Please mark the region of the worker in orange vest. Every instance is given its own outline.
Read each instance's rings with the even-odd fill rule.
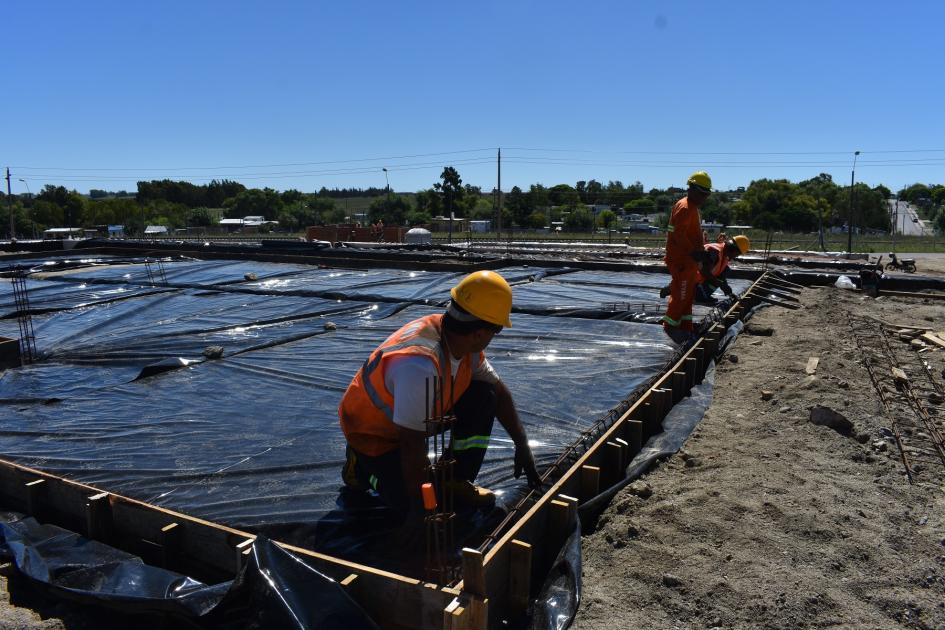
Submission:
[[[725,296],[731,296],[733,292],[726,280],[725,276],[729,266],[729,262],[748,252],[750,248],[750,242],[747,236],[738,235],[723,243],[707,243],[704,247],[707,257],[700,269],[700,279],[696,294],[696,301],[711,304],[716,303],[712,295],[716,289],[721,288]]]
[[[732,291],[725,278],[730,262],[750,250],[750,242],[747,236],[739,235],[732,239],[721,242],[705,243],[704,248],[707,257],[700,268],[695,298],[695,303],[712,304],[716,302],[712,295],[718,287],[728,296],[732,296]],[[660,290],[661,298],[670,295],[671,285],[667,285]]]
[[[662,320],[665,331],[674,341],[683,342],[690,337],[694,328],[692,318],[692,307],[700,266],[707,260],[699,211],[711,193],[711,179],[705,171],[699,171],[689,176],[687,195],[673,206],[668,223],[665,262],[671,275],[670,295],[666,312]]]
[[[407,517],[423,515],[422,485],[429,482],[426,440],[432,429],[426,421],[436,409],[456,415],[451,437],[455,462],[451,486],[436,491],[452,490],[454,502],[470,507],[491,507],[495,501],[494,493],[473,484],[483,462],[495,418],[502,424],[515,445],[514,474],[516,478],[524,473],[531,488],[541,488],[541,480],[510,392],[485,357],[484,350],[502,329],[511,327],[512,290],[503,277],[493,271],[479,271],[464,277],[451,291],[452,299],[445,313],[426,316],[407,323],[375,349],[350,383],[339,405],[340,424],[347,441],[346,461],[341,476],[349,488],[375,491],[386,504]]]

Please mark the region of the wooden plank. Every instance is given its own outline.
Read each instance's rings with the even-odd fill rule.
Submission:
[[[698,363],[698,359],[693,356],[690,356],[685,359],[685,371],[687,375],[687,394],[697,384]]]
[[[176,559],[180,552],[181,543],[180,538],[184,529],[178,523],[174,522],[167,525],[161,528],[158,543],[161,547],[161,560],[163,568],[168,569],[176,565]]]
[[[692,356],[695,358],[697,367],[695,377],[695,384],[700,385],[703,383],[706,370],[708,369],[707,354],[705,349],[701,341],[693,350]]]
[[[625,471],[623,467],[624,457],[624,446],[616,441],[607,441],[604,447],[604,459],[603,464],[602,480],[605,487],[610,487],[623,479]]]
[[[510,547],[509,586],[510,606],[513,615],[524,615],[527,611],[530,600],[532,561],[532,546],[519,540],[511,540]]]
[[[675,404],[688,394],[688,386],[687,388],[688,378],[686,372],[682,371],[673,372],[672,387],[672,398],[673,404]]]
[[[811,356],[808,360],[805,368],[805,372],[807,375],[811,375],[815,374],[819,363],[819,357]]]
[[[94,539],[108,543],[111,536],[112,526],[112,517],[109,502],[109,494],[105,492],[100,492],[88,497],[86,503],[86,536],[91,539]]]
[[[152,546],[161,544],[163,529],[174,523],[178,529],[179,553],[173,563],[176,569],[203,581],[221,581],[235,575],[234,547],[252,534],[111,493],[106,493],[105,502],[109,506],[115,546],[130,550],[125,544],[147,542]],[[443,610],[454,596],[448,588],[425,588],[419,580],[322,554],[295,546],[277,542],[282,547],[332,579],[340,580],[352,573],[357,573],[362,584],[356,600],[372,618],[387,624],[410,628],[437,627],[443,621]],[[23,510],[28,504],[28,484],[42,479],[44,483],[30,487],[45,486],[43,501],[50,522],[74,531],[87,531],[88,498],[102,493],[99,489],[0,459],[0,498],[7,507]]]
[[[581,468],[580,491],[580,497],[583,502],[596,496],[599,491],[601,468],[596,466],[585,465]]]
[[[46,479],[36,479],[25,484],[26,496],[26,513],[34,517],[37,521],[41,521],[41,514],[43,507],[43,502],[46,491]]]
[[[944,333],[936,333],[929,331],[921,335],[921,339],[935,345],[939,347],[945,348],[945,337],[943,337]]]
[[[245,539],[237,544],[235,547],[235,569],[238,574],[241,571],[249,556],[252,550],[252,546],[255,541],[255,537],[251,537]]]
[[[633,457],[642,450],[643,440],[643,423],[637,420],[628,420],[627,423],[630,448],[630,456]]]
[[[484,557],[482,553],[476,549],[466,548],[462,548],[462,555],[463,589],[465,592],[482,597],[486,596],[486,589],[485,574],[483,564]]]

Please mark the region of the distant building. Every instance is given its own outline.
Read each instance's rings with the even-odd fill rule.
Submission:
[[[491,220],[469,220],[470,232],[485,233],[491,231]]]
[[[247,216],[240,219],[221,219],[218,224],[230,231],[269,231],[278,225],[279,221],[267,221],[264,216]]]
[[[108,225],[107,230],[108,236],[112,238],[124,238],[124,225]]]
[[[83,228],[62,227],[60,228],[52,228],[44,230],[43,237],[45,239],[53,239],[57,240],[79,238],[83,237],[84,233]]]
[[[158,225],[150,225],[145,228],[144,234],[147,236],[152,236],[165,235],[169,232],[166,226]]]

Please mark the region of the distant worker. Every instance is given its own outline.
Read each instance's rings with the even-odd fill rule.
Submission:
[[[711,193],[711,179],[705,171],[699,171],[692,174],[688,180],[687,196],[677,201],[672,209],[667,229],[665,262],[671,275],[670,296],[663,322],[664,329],[674,341],[683,342],[690,338],[694,328],[692,318],[692,307],[700,265],[707,259],[699,211]]]
[[[721,288],[724,294],[730,297],[733,293],[726,279],[730,261],[747,252],[750,248],[750,242],[747,236],[739,235],[725,243],[708,243],[704,245],[706,257],[699,270],[698,284],[696,289],[695,302],[705,304],[714,304],[715,300],[712,296],[716,289]],[[667,285],[660,290],[660,297],[670,296],[671,285]]]
[[[496,500],[492,491],[473,485],[483,461],[496,417],[515,444],[514,475],[517,479],[524,472],[531,488],[542,486],[528,442],[510,392],[485,357],[484,351],[496,334],[511,326],[512,290],[503,277],[493,271],[479,271],[464,277],[451,291],[452,299],[444,313],[426,316],[405,324],[374,350],[347,388],[339,406],[340,423],[348,445],[342,476],[346,485],[354,489],[374,489],[386,504],[405,516],[415,518],[423,513],[421,485],[431,481],[427,469],[430,465],[426,447],[428,409],[440,406],[427,400],[428,392],[433,392],[434,379],[443,386],[442,410],[454,412],[456,420],[451,437],[455,463],[451,489],[455,503],[469,507],[491,507]]]

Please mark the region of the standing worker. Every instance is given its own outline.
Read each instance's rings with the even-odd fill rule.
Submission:
[[[665,261],[671,275],[670,296],[663,322],[664,329],[674,341],[684,342],[693,334],[692,307],[700,265],[707,260],[699,210],[711,194],[711,179],[705,171],[699,171],[692,174],[688,180],[687,196],[677,201],[672,209],[668,225]]]
[[[375,349],[348,386],[339,406],[340,423],[348,444],[342,476],[345,484],[354,489],[374,489],[384,502],[402,515],[415,518],[423,513],[421,485],[429,481],[426,439],[429,434],[425,420],[434,415],[427,410],[435,409],[454,413],[456,419],[451,436],[455,463],[451,488],[436,488],[437,492],[451,491],[457,504],[472,507],[492,507],[496,496],[489,490],[473,485],[483,461],[495,418],[501,423],[515,445],[514,474],[517,479],[524,472],[531,488],[540,488],[541,480],[510,392],[487,360],[483,351],[501,329],[511,327],[512,290],[504,278],[492,271],[479,271],[464,277],[451,291],[452,299],[445,313],[421,317],[403,326]],[[437,403],[427,400],[428,391],[432,398],[434,378],[443,392]]]

